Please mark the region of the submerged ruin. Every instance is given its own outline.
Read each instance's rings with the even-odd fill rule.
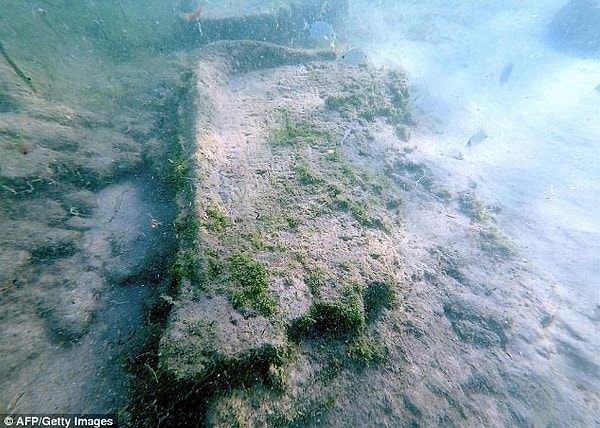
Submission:
[[[587,424],[594,416],[560,400],[560,389],[545,370],[531,371],[529,364],[544,367],[545,329],[554,322],[554,309],[540,296],[553,285],[515,255],[519,252],[495,220],[495,208],[484,204],[471,183],[460,190],[431,166],[412,139],[410,84],[402,70],[347,64],[331,46],[315,46],[304,39],[303,21],[321,19],[340,24],[349,6],[346,1],[249,2],[248,10],[239,10],[233,1],[205,9],[200,24],[180,19],[190,2],[124,1],[110,3],[57,1],[36,7],[15,0],[7,2],[0,16],[0,217],[4,230],[0,237],[1,342],[0,413],[116,413],[122,426],[239,426],[508,425]]]

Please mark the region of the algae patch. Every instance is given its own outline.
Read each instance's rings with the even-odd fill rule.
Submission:
[[[479,242],[480,248],[490,255],[503,258],[509,258],[515,254],[514,246],[501,230],[494,220],[494,213],[492,208],[484,205],[479,199],[472,194],[465,191],[458,194],[458,203],[460,210],[479,226]]]
[[[340,91],[327,96],[324,103],[327,108],[337,112],[343,117],[349,119],[361,119],[371,122],[378,118],[382,118],[395,127],[398,134],[405,141],[408,137],[408,131],[407,126],[410,122],[410,115],[408,107],[409,93],[405,76],[397,71],[389,70],[382,79],[380,76],[375,77],[375,72],[368,72],[344,83]]]
[[[317,337],[324,334],[335,336],[351,335],[359,333],[364,328],[365,324],[364,312],[360,306],[355,303],[351,302],[318,302],[311,307],[308,314],[293,322],[290,327],[290,335],[292,339],[299,339],[305,337]]]
[[[320,146],[325,146],[334,139],[331,131],[319,125],[316,120],[308,118],[296,118],[290,108],[280,107],[275,110],[275,115],[280,117],[276,118],[280,122],[280,126],[274,129],[272,137],[270,138],[271,144],[275,147],[279,147],[308,145],[313,147]]]
[[[273,315],[276,310],[277,305],[275,301],[268,293],[269,276],[266,268],[260,263],[242,254],[235,254],[229,258],[228,263],[231,278],[234,283],[234,289],[232,297],[232,303],[237,310],[246,307],[250,307],[263,315],[268,316]]]

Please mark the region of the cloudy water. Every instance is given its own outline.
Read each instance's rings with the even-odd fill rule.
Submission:
[[[0,414],[51,413],[117,413],[122,426],[600,426],[600,37],[598,0],[497,1],[293,0],[113,0],[2,0],[0,7]]]
[[[412,86],[414,130],[413,138],[435,167],[452,172],[448,178],[475,188],[497,212],[497,220],[519,247],[519,256],[557,282],[549,301],[563,322],[572,327],[579,346],[594,362],[596,374],[594,395],[599,393],[597,373],[600,362],[600,119],[600,95],[596,88],[600,81],[600,57],[597,19],[582,21],[568,28],[575,33],[579,27],[596,33],[589,38],[590,50],[575,48],[558,42],[550,33],[550,24],[565,1],[544,1],[525,5],[521,2],[412,2],[369,2],[351,1],[351,19],[346,34],[351,43],[366,49],[375,64],[400,67],[407,71]],[[575,5],[587,4],[598,17],[600,5],[595,2],[570,2]],[[561,374],[574,378],[573,371]]]

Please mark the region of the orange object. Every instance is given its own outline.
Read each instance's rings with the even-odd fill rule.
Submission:
[[[200,4],[199,3],[198,8],[195,12],[187,13],[182,15],[182,19],[186,21],[186,22],[190,22],[198,20],[201,17],[203,9],[203,6]]]

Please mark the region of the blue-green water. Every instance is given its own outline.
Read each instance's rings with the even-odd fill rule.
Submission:
[[[330,383],[306,383],[313,404],[294,398],[294,376],[323,375],[318,367],[302,364],[313,355],[298,349],[284,400],[268,394],[274,414],[291,406],[297,418],[269,418],[273,425],[397,425],[595,426],[600,412],[599,338],[600,306],[600,120],[598,30],[583,19],[574,33],[568,11],[557,13],[566,2],[552,0],[525,6],[518,2],[408,1],[204,2],[201,15],[188,20],[185,15],[198,10],[194,1],[10,1],[0,5],[0,359],[0,413],[121,413],[124,424],[131,423],[137,383],[157,378],[157,347],[175,295],[168,271],[181,232],[173,222],[176,209],[173,171],[181,157],[180,137],[191,132],[177,117],[183,85],[180,76],[195,66],[204,46],[226,39],[249,39],[334,53],[340,60],[352,47],[366,54],[366,69],[384,67],[405,71],[411,86],[412,122],[405,165],[420,165],[411,169],[392,168],[391,179],[414,191],[426,188],[427,180],[444,184],[446,196],[405,196],[402,228],[411,239],[396,251],[412,281],[402,305],[372,329],[383,338],[394,338],[389,362],[357,372],[337,370],[335,353],[329,362]],[[450,223],[463,213],[489,216],[515,250],[513,261],[473,260],[471,241],[453,231],[468,230],[478,235],[476,223],[466,230]],[[396,142],[381,130],[371,131],[374,146],[392,148]],[[320,21],[335,31],[335,43],[310,30]],[[359,132],[350,128],[340,138],[351,141]],[[597,2],[589,1],[590,14],[600,8]],[[173,403],[161,403],[163,416]],[[436,199],[460,202],[437,205]],[[439,267],[441,281],[430,273]]]

